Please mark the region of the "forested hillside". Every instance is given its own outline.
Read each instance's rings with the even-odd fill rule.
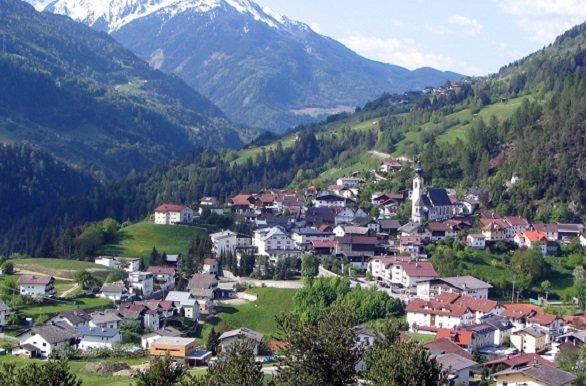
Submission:
[[[213,146],[236,147],[242,144],[238,134],[219,109],[180,80],[150,69],[147,63],[139,59],[107,35],[75,22],[66,17],[36,12],[29,4],[16,0],[0,0],[0,33],[3,43],[0,53],[0,142],[6,143],[23,142],[46,149],[60,159],[71,164],[84,167],[100,178],[124,177],[132,169],[143,170],[186,154],[198,146]]]

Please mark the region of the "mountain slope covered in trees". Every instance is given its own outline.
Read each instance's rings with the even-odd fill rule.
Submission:
[[[62,16],[36,12],[30,5],[16,0],[0,0],[0,33],[5,43],[0,54],[0,76],[2,80],[0,91],[0,142],[23,142],[46,149],[62,160],[91,170],[99,178],[124,176],[132,169],[143,170],[161,162],[181,156],[199,146],[215,146],[236,147],[242,143],[234,127],[216,106],[178,79],[150,69],[148,64],[139,59],[108,36]]]

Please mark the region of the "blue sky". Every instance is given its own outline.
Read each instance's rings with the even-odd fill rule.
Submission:
[[[556,36],[575,25],[586,21],[586,0],[380,0],[255,0],[260,4],[288,17],[309,24],[316,32],[335,38],[365,57],[406,67],[411,69],[428,66],[444,70],[451,70],[468,75],[484,75],[496,72],[501,66],[525,56],[553,42]]]

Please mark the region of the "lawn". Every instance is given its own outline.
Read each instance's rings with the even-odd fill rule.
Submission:
[[[30,271],[52,276],[72,279],[78,271],[88,270],[99,276],[105,276],[111,271],[109,268],[95,264],[92,262],[52,258],[28,258],[26,259],[17,259],[13,260],[16,268],[18,269]]]
[[[225,331],[242,327],[246,327],[260,332],[268,336],[274,336],[277,332],[277,325],[274,317],[280,314],[293,311],[293,296],[297,290],[291,289],[265,288],[253,288],[246,291],[258,295],[257,301],[238,305],[230,305],[219,303],[218,308],[218,313],[214,319],[206,323],[199,330],[196,337],[200,343],[205,343],[210,330],[213,326],[217,331]]]
[[[84,298],[72,299],[69,301],[59,302],[54,304],[38,306],[24,306],[18,311],[30,317],[37,317],[40,315],[44,315],[51,316],[56,315],[66,310],[77,309],[87,310],[86,311],[105,308],[111,306],[112,302],[107,299],[97,297],[95,298]]]
[[[435,335],[431,334],[426,334],[420,333],[410,332],[407,334],[411,339],[411,340],[418,343],[425,344],[429,343],[435,340]]]
[[[109,244],[102,247],[99,253],[103,255],[111,255],[129,257],[144,257],[150,255],[154,245],[160,253],[175,254],[186,254],[188,250],[190,242],[195,235],[208,233],[204,229],[196,227],[173,225],[165,225],[155,224],[151,222],[142,222],[122,228],[118,233],[117,240],[113,244]]]
[[[73,281],[68,280],[56,279],[54,285],[55,289],[57,293],[57,296],[61,297],[63,293],[69,290],[75,286],[77,284]]]

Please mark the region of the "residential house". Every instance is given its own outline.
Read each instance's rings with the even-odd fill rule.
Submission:
[[[312,225],[319,228],[320,225],[324,224],[335,225],[335,209],[331,207],[308,207],[305,213],[305,217],[306,225]]]
[[[470,247],[474,249],[480,250],[484,250],[486,247],[486,238],[484,234],[480,233],[473,233],[466,236],[466,244]]]
[[[431,355],[446,354],[451,353],[470,360],[472,359],[472,354],[455,343],[448,338],[440,338],[428,343],[424,345],[424,348],[429,351]]]
[[[457,224],[453,224],[444,220],[443,222],[431,222],[426,225],[427,230],[429,231],[431,235],[430,240],[434,242],[442,240],[446,238],[457,238],[458,232],[462,230],[461,226]]]
[[[123,320],[118,314],[117,310],[104,310],[100,311],[95,311],[90,314],[91,319],[88,324],[90,327],[101,328],[116,329],[120,328]]]
[[[474,319],[475,323],[480,323],[481,318],[487,315],[501,315],[504,309],[497,301],[484,298],[477,298],[469,296],[454,294],[444,293],[437,296],[436,300],[447,303],[455,304],[461,306],[468,308],[474,315]]]
[[[538,313],[534,315],[527,318],[526,326],[538,326],[544,329],[548,332],[548,343],[552,342],[557,336],[563,334],[563,328],[564,324],[563,320],[554,314],[542,313]]]
[[[170,291],[164,300],[172,302],[173,306],[178,309],[181,315],[185,317],[193,320],[197,320],[199,316],[199,306],[196,301],[189,292]]]
[[[398,250],[400,254],[408,254],[421,257],[426,258],[425,249],[425,243],[426,243],[425,239],[420,236],[400,236]]]
[[[335,236],[333,232],[323,232],[317,229],[305,227],[304,228],[300,228],[292,232],[291,238],[298,249],[303,250],[311,250],[312,241],[317,240],[334,240],[334,236]]]
[[[151,343],[149,351],[151,358],[157,358],[164,357],[168,355],[176,362],[187,366],[193,366],[207,362],[211,356],[211,352],[197,350],[196,342],[194,338],[190,338],[166,336],[162,336],[158,339]]]
[[[585,224],[567,224],[557,223],[558,232],[558,236],[559,240],[565,240],[573,238],[578,237],[585,231]]]
[[[216,257],[220,257],[224,253],[234,253],[238,247],[250,247],[252,244],[252,240],[250,236],[238,234],[229,230],[225,230],[217,233],[209,234],[212,242],[212,252]]]
[[[338,179],[337,178],[336,185],[338,186],[348,188],[357,188],[361,186],[365,182],[364,179],[359,178],[355,177],[343,177]]]
[[[112,348],[113,345],[122,343],[122,336],[119,329],[115,328],[101,328],[85,326],[77,327],[78,339],[79,337],[78,349],[85,350],[99,348]]]
[[[218,280],[215,275],[207,273],[195,273],[190,279],[187,286],[188,290],[200,288],[203,289],[210,289],[215,291],[218,286]]]
[[[355,219],[360,218],[367,218],[368,214],[362,209],[357,207],[343,207],[338,210],[335,216],[335,225],[346,224],[352,224]]]
[[[214,305],[213,301],[215,297],[214,290],[210,289],[194,288],[189,290],[191,295],[199,305],[199,311],[202,313],[209,313],[213,311]]]
[[[0,299],[0,331],[6,324],[6,319],[9,314],[10,314],[10,310],[8,306]]]
[[[342,208],[346,206],[348,199],[339,195],[333,193],[327,192],[322,192],[315,197],[314,202],[314,206],[317,208]]]
[[[474,277],[465,275],[467,276],[462,276],[438,278],[434,278],[429,280],[421,281],[417,283],[417,297],[421,298],[425,300],[429,300],[443,293],[452,293],[469,296],[481,299],[488,299],[489,288],[492,288],[492,285]]]
[[[382,337],[373,331],[362,326],[357,325],[352,328],[355,335],[355,339],[356,343],[365,347],[369,347],[373,346],[377,338]]]
[[[205,258],[203,261],[203,272],[206,273],[215,275],[219,275],[219,262],[217,259],[211,258]]]
[[[191,296],[197,303],[200,312],[210,312],[213,308],[213,300],[215,299],[218,285],[218,282],[215,276],[211,274],[194,274],[188,283],[187,288]]]
[[[378,221],[370,217],[356,217],[352,222],[352,224],[357,225],[355,226],[367,227],[372,230],[377,235],[380,231],[380,225]]]
[[[539,386],[562,386],[572,384],[577,378],[574,374],[558,369],[552,366],[540,364],[531,364],[525,367],[504,370],[491,375],[496,382],[496,386],[511,386],[516,385]]]
[[[451,327],[453,328],[441,328],[437,330],[436,335],[437,340],[443,339],[447,339],[456,344],[460,347],[469,352],[473,352],[477,344],[476,344],[474,332],[462,329]]]
[[[312,247],[313,253],[317,256],[328,256],[333,255],[336,247],[337,242],[334,240],[312,240]]]
[[[199,215],[201,216],[206,209],[213,213],[220,215],[224,215],[224,208],[216,197],[204,197],[200,199],[199,204]]]
[[[376,236],[376,232],[371,229],[372,228],[367,227],[351,225],[337,225],[333,230],[334,235],[337,237],[343,237],[347,235],[352,235],[361,236],[372,237]]]
[[[123,301],[128,298],[129,292],[127,287],[123,281],[117,281],[119,282],[108,283],[104,284],[101,288],[100,292],[98,296],[117,302]]]
[[[119,261],[118,261],[117,257],[113,256],[100,256],[96,257],[94,262],[95,264],[104,266],[113,269],[119,269],[120,267]]]
[[[95,259],[95,264],[102,265],[114,269],[121,269],[129,273],[134,272],[140,270],[141,260],[137,258],[132,258],[112,256],[100,256]]]
[[[254,213],[254,209],[253,206],[255,202],[255,198],[249,194],[239,194],[228,200],[228,205],[233,213],[244,216],[248,216],[252,213]]]
[[[163,204],[155,209],[155,224],[169,224],[184,223],[188,223],[192,222],[194,213],[192,209],[188,207],[183,205],[171,204]]]
[[[539,250],[543,256],[547,256],[547,246],[548,240],[546,235],[544,232],[532,231],[523,231],[516,234],[513,239],[514,243],[518,245],[520,249],[521,248],[533,248]]]
[[[160,329],[163,318],[161,311],[154,309],[149,309],[143,305],[144,309],[142,312],[143,325],[144,329],[154,331]]]
[[[509,320],[500,315],[492,314],[483,315],[479,320],[480,323],[489,324],[495,328],[494,339],[494,345],[497,346],[503,345],[505,338],[510,337],[513,331],[514,326]]]
[[[138,271],[130,273],[127,281],[129,290],[130,292],[141,295],[148,298],[150,296],[151,296],[154,290],[154,277],[153,273],[149,272],[144,272]]]
[[[400,171],[403,169],[403,165],[398,161],[386,161],[380,166],[379,171],[382,173],[392,173]]]
[[[258,248],[258,254],[261,255],[268,256],[271,263],[276,263],[279,257],[292,258],[301,257],[302,251],[298,249],[293,241],[287,233],[280,227],[274,227],[269,229],[263,229],[255,230],[254,233],[253,245]]]
[[[472,350],[475,350],[476,348],[481,349],[485,347],[492,346],[494,345],[496,328],[494,326],[484,323],[479,324],[475,324],[464,326],[463,325],[462,329],[473,333],[473,343]]]
[[[381,219],[378,221],[379,225],[379,230],[381,233],[385,233],[389,235],[390,237],[394,237],[398,234],[398,230],[401,226],[398,220],[392,219]]]
[[[508,224],[503,220],[498,218],[496,219],[492,219],[480,218],[481,231],[484,236],[486,241],[505,241],[506,239]]]
[[[407,322],[411,331],[416,331],[423,327],[435,329],[442,328],[452,329],[458,326],[470,324],[474,322],[474,315],[468,308],[457,305],[441,303],[434,301],[426,301],[419,299],[414,299],[406,305]]]
[[[234,343],[243,339],[249,339],[255,342],[254,354],[258,355],[260,346],[261,346],[263,341],[264,335],[260,333],[250,329],[246,328],[239,328],[239,329],[228,331],[220,335],[218,339],[218,344],[220,351],[224,351],[228,349]]]
[[[374,279],[386,281],[394,287],[403,289],[404,292],[415,294],[417,291],[417,283],[437,278],[437,274],[430,261],[420,261],[414,260],[409,256],[378,256],[372,258],[369,262],[368,269]]]
[[[559,336],[554,339],[558,344],[559,349],[565,348],[569,349],[573,351],[577,351],[586,344],[586,330],[579,330],[575,331],[571,331]]]
[[[180,254],[165,254],[166,258],[165,265],[167,266],[174,267],[178,273],[179,272],[183,270],[182,269],[184,261],[183,256]]]
[[[76,344],[77,338],[77,334],[74,328],[64,323],[54,323],[46,325],[34,327],[20,335],[19,340],[19,348],[16,353],[24,351],[29,353],[33,357],[39,357],[48,358],[58,345],[62,345],[71,346]]]
[[[504,220],[508,225],[506,232],[506,239],[511,240],[518,233],[530,230],[530,224],[527,219],[523,218],[519,216],[504,216]]]
[[[558,241],[558,228],[557,224],[534,223],[533,222],[532,227],[533,231],[540,232],[544,233],[549,241],[556,242]]]
[[[540,355],[533,353],[519,353],[511,355],[506,355],[484,363],[481,366],[494,370],[498,367],[508,369],[516,369],[520,368],[525,367],[532,364],[540,364],[555,367],[557,367],[557,365],[545,359]]]
[[[152,343],[157,340],[161,337],[165,336],[170,337],[180,337],[184,336],[184,333],[170,326],[167,326],[155,331],[145,334],[141,338],[141,345],[144,350],[149,350]]]
[[[440,354],[433,356],[436,361],[442,368],[448,372],[449,376],[450,384],[454,384],[468,386],[470,383],[470,374],[473,368],[478,365],[478,363],[454,353],[448,353],[444,354]]]
[[[91,320],[91,316],[84,311],[79,309],[72,310],[67,310],[62,312],[49,320],[49,323],[65,323],[72,327],[77,328],[77,327],[88,326]]]
[[[52,276],[38,275],[23,275],[19,276],[17,283],[20,287],[19,291],[20,295],[24,296],[43,297],[51,297],[55,295],[54,283],[54,279]]]
[[[358,236],[349,235],[351,236],[336,237],[336,246],[334,250],[335,255],[344,257],[349,260],[352,265],[359,269],[366,269],[368,258],[374,256],[375,248],[378,242],[376,237]]]
[[[153,274],[154,284],[158,288],[165,291],[175,289],[175,275],[176,273],[175,268],[166,266],[149,266],[146,272]]]
[[[546,350],[548,339],[548,331],[538,326],[531,326],[513,333],[510,338],[511,344],[521,352],[528,353],[540,353]]]

